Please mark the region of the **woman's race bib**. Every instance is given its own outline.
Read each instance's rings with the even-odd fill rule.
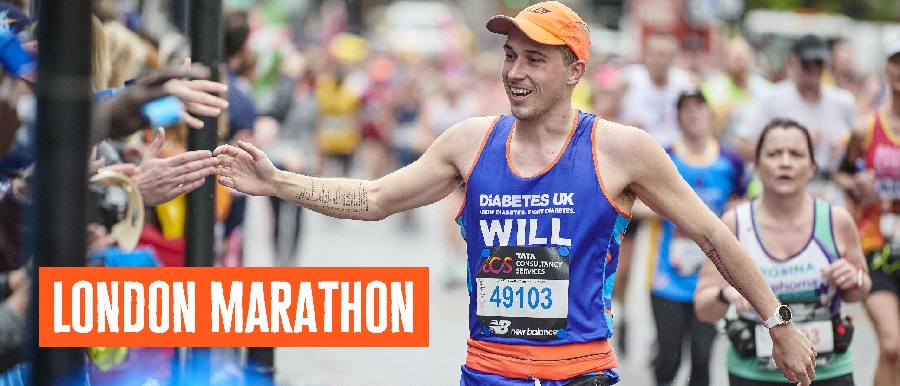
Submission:
[[[834,339],[833,322],[826,306],[808,303],[793,303],[789,305],[794,315],[793,322],[794,326],[806,336],[814,346],[817,354],[816,363],[820,365],[829,363],[834,349]],[[773,342],[766,328],[761,324],[756,324],[755,331],[756,355],[759,360],[760,368],[775,369],[775,364],[772,358]]]

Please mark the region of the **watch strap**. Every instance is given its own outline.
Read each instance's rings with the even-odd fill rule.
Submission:
[[[780,312],[782,307],[787,307],[784,305],[780,305],[769,318],[764,321],[763,324],[767,329],[783,324],[785,324],[789,321],[783,319]]]

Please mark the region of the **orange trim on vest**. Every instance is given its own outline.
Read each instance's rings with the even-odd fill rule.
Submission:
[[[494,117],[494,119],[490,127],[484,137],[482,141],[478,152],[464,179],[466,186],[463,197],[463,201],[459,209],[454,221],[459,221],[460,218],[465,206],[466,201],[466,197],[468,182],[470,176],[475,167],[492,132],[496,124],[500,118],[500,116]]]
[[[604,340],[582,343],[576,343],[554,346],[512,345],[474,340],[470,338],[467,342],[467,351],[466,366],[472,369],[513,379],[530,379],[529,377],[544,380],[564,380],[593,372],[600,373],[604,370],[617,368],[618,364],[616,354],[609,342]]]
[[[511,160],[510,149],[512,139],[518,120],[514,122],[507,139],[506,146],[506,157],[509,167],[513,174],[523,179],[528,179],[537,177],[546,173],[552,169],[566,151],[575,132],[579,121],[579,115],[578,110],[575,110],[575,118],[572,124],[572,127],[562,148],[558,153],[555,159],[543,170],[531,176],[525,176],[519,173],[515,168]]]
[[[879,115],[881,126],[882,131],[885,136],[892,144],[900,146],[900,137],[892,129],[889,124],[889,120],[888,119],[885,111],[880,111]]]
[[[595,119],[591,134],[592,152],[594,167],[601,190],[608,201],[615,210],[621,215],[630,220],[632,219],[632,214],[624,212],[608,193],[604,185],[600,172],[599,164],[598,162],[596,130],[598,126],[598,123],[601,118],[598,115]]]

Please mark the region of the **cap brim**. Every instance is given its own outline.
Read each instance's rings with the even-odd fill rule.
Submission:
[[[507,35],[509,31],[512,27],[516,27],[524,33],[531,39],[539,43],[553,45],[566,45],[565,42],[543,28],[527,20],[510,17],[502,15],[498,15],[491,18],[486,24],[487,29],[492,32],[500,34]]]

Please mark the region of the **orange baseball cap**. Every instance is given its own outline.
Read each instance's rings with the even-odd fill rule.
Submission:
[[[591,46],[588,26],[572,9],[557,1],[547,1],[532,5],[524,9],[515,18],[502,15],[494,16],[487,22],[486,26],[489,31],[500,34],[508,34],[509,29],[515,26],[525,33],[529,38],[539,43],[554,45],[567,45],[574,53],[578,59],[587,61]]]

